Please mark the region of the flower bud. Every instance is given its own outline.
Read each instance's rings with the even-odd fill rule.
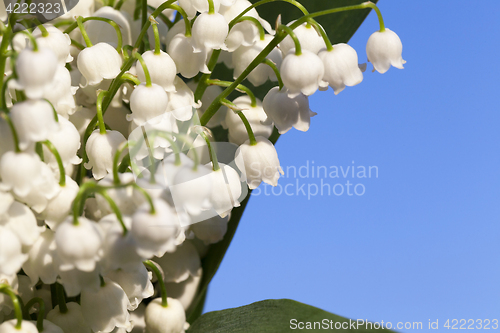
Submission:
[[[298,39],[301,45],[302,50],[307,50],[317,55],[321,49],[325,47],[325,43],[322,37],[321,37],[313,26],[307,23],[304,23],[293,30]],[[280,48],[283,53],[283,55],[287,55],[291,50],[295,48],[294,41],[288,34],[279,45]],[[293,20],[290,24],[294,22]]]
[[[78,303],[72,302],[65,303],[69,311],[62,313],[59,310],[59,304],[47,314],[47,319],[63,329],[64,332],[81,333],[91,333],[91,330],[88,324],[85,320],[82,313],[81,307]]]
[[[17,323],[17,319],[12,319],[1,324],[0,327],[0,333],[38,333],[38,329],[37,329],[36,325],[31,322],[24,320],[22,322],[21,328],[19,329],[16,328]]]
[[[146,84],[142,83],[134,89],[130,97],[130,108],[132,112],[131,119],[139,126],[150,120],[160,121],[160,116],[166,112],[169,100],[167,94],[162,86],[154,83],[150,86],[146,86]]]
[[[378,31],[372,34],[369,38],[366,47],[368,61],[372,62],[375,70],[382,74],[386,72],[390,67],[391,65],[399,69],[403,69],[403,65],[407,62],[402,59],[402,43],[398,35],[392,31],[386,28],[384,31]]]
[[[145,313],[146,331],[150,333],[185,333],[184,329],[186,321],[185,312],[181,303],[176,299],[168,297],[167,299],[168,307],[163,307],[161,303],[161,298],[154,299],[147,307]]]

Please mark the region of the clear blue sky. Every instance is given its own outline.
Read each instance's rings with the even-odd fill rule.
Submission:
[[[332,91],[316,94],[311,100],[312,109],[317,113],[307,134],[293,130],[280,138],[277,147],[282,166],[303,166],[307,163],[326,166],[378,166],[378,178],[372,173],[372,179],[348,178],[325,178],[322,182],[331,184],[362,183],[365,189],[364,195],[317,195],[308,200],[307,195],[258,195],[251,199],[232,244],[209,290],[205,311],[235,307],[270,298],[290,298],[348,317],[390,322],[422,321],[425,328],[429,320],[438,320],[441,327],[447,319],[500,319],[500,109],[499,105],[500,3],[492,1],[477,2],[381,0],[379,4],[388,28],[398,33],[403,42],[403,58],[408,61],[404,70],[392,68],[386,74],[372,73],[370,63],[362,83],[335,96]],[[357,50],[361,63],[366,61],[365,45],[368,38],[378,27],[375,13],[371,14],[349,43]],[[289,183],[289,194],[296,186],[296,177],[279,180],[282,187]],[[321,184],[321,178],[297,179],[303,184]]]

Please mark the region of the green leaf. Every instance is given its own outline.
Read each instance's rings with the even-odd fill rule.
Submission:
[[[359,322],[330,313],[315,307],[291,300],[285,299],[278,300],[265,300],[241,307],[207,313],[203,315],[193,323],[187,333],[209,333],[213,332],[222,333],[273,333],[288,332],[296,330],[305,330],[308,332],[322,332],[326,331],[345,332],[379,332],[381,327],[372,323]],[[383,332],[393,332],[385,328]]]
[[[228,224],[228,230],[223,240],[216,244],[211,245],[207,254],[202,260],[203,275],[197,295],[187,312],[188,321],[192,323],[199,317],[202,312],[208,286],[220,265],[233,237],[251,193],[242,203],[241,206],[233,209],[231,219]],[[358,10],[338,13],[318,18],[318,20],[326,30],[333,44],[348,41],[359,27],[368,14],[370,10]],[[266,19],[273,25],[278,15],[282,13],[282,22],[286,23],[301,16],[301,12],[292,5],[281,1],[276,1],[257,8],[260,15]],[[308,9],[310,13],[331,8],[358,4],[364,2],[363,0],[301,0],[300,2]],[[233,81],[233,71],[222,64],[218,64],[213,73],[212,78]],[[258,99],[262,100],[267,92],[275,85],[269,82],[259,87],[254,87],[246,80],[242,83],[251,89]],[[227,141],[227,131],[218,126],[213,132],[218,141]],[[279,136],[276,128],[270,140],[275,143]],[[229,100],[234,99],[240,93],[234,92],[229,96]],[[249,0],[254,3],[258,0]]]

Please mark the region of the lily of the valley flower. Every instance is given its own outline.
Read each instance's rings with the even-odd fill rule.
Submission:
[[[369,38],[366,46],[366,50],[368,59],[373,65],[375,70],[382,74],[386,72],[390,67],[391,65],[399,69],[403,69],[403,65],[407,62],[402,59],[402,43],[398,35],[389,29],[386,28],[384,31],[378,31],[372,34]]]
[[[87,47],[79,53],[77,60],[77,67],[89,85],[95,86],[102,82],[103,79],[112,79],[118,75],[123,61],[117,50],[107,43],[97,43],[91,47]]]

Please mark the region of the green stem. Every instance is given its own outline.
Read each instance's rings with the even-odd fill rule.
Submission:
[[[7,103],[7,98],[6,98],[8,86],[8,82],[12,79],[14,79],[14,75],[11,74],[11,75],[7,77],[7,78],[3,83],[1,94],[2,94],[1,98],[2,106],[1,104],[2,110],[8,112]]]
[[[35,147],[35,151],[40,158],[42,162],[45,162],[44,157],[43,146],[41,142],[36,142]]]
[[[152,85],[152,83],[150,73],[146,64],[144,60],[141,55],[137,52],[134,52],[133,54],[136,59],[140,62],[142,68],[145,75],[146,83],[146,87],[151,87]]]
[[[256,18],[248,16],[244,16],[240,18],[239,18],[237,22],[234,24],[244,21],[249,21],[253,23],[258,28],[259,32],[259,36],[261,41],[263,41],[265,38],[265,31],[262,25]]]
[[[121,226],[123,230],[123,236],[127,236],[128,230],[123,220],[123,217],[119,208],[114,201],[108,194],[106,191],[106,189],[102,187],[98,187],[97,192],[100,195],[107,201],[110,207],[116,216],[121,225]]]
[[[0,292],[5,294],[9,296],[13,304],[14,308],[15,316],[17,320],[17,322],[15,328],[19,331],[22,327],[23,315],[23,311],[21,305],[17,296],[10,286],[6,284],[0,284]]]
[[[257,144],[257,142],[253,131],[246,117],[243,113],[242,111],[236,111],[237,114],[240,118],[244,124],[249,137],[250,145],[253,146]]]
[[[105,135],[106,133],[105,123],[104,122],[102,108],[102,102],[104,97],[107,92],[108,91],[103,90],[98,93],[96,104],[96,108],[98,121],[100,132],[101,135]]]
[[[38,24],[37,26],[41,32],[42,33],[42,37],[48,37],[49,35],[49,33],[43,24]]]
[[[265,58],[263,62],[265,64],[266,64],[271,67],[271,68],[274,72],[277,78],[279,85],[279,91],[280,89],[281,91],[284,86],[279,70],[276,65],[273,61],[267,58]]]
[[[37,321],[36,326],[39,332],[43,332],[44,328],[43,326],[43,322],[45,315],[46,308],[45,307],[45,303],[42,298],[36,297],[32,299],[24,306],[26,310],[29,314],[29,310],[34,304],[38,303],[39,305],[39,311],[37,315]]]
[[[57,122],[59,122],[59,117],[55,108],[53,104],[48,99],[44,98],[44,100],[48,103],[49,103],[52,108],[54,117],[54,120]]]
[[[156,213],[152,197],[151,197],[147,191],[135,183],[130,184],[145,197],[148,202],[148,203],[150,206],[150,215],[155,215]]]
[[[257,106],[257,101],[255,96],[251,90],[247,87],[241,84],[239,84],[236,88],[236,90],[243,92],[249,96],[251,100],[251,104],[252,108]],[[215,80],[208,80],[208,84],[211,85],[215,85],[223,87],[230,87],[233,83],[234,82],[226,81],[221,81],[217,79],[213,79]]]
[[[58,166],[60,179],[59,182],[60,187],[64,187],[66,184],[66,178],[64,166],[61,158],[59,153],[54,145],[48,140],[41,142],[49,149],[56,159]]]
[[[71,39],[71,45],[72,45],[77,48],[77,49],[82,50],[86,47],[85,46],[78,42],[73,39]]]
[[[60,284],[56,282],[55,284],[56,290],[57,299],[59,307],[59,312],[63,314],[67,313],[68,311],[68,307],[67,309],[65,294],[64,287]]]
[[[126,0],[119,0],[115,7],[116,10],[120,10],[122,6]]]
[[[33,45],[33,50],[34,52],[38,52],[38,45],[35,38],[34,37],[31,33],[26,30],[23,30],[18,32],[21,33],[27,36],[30,41]]]
[[[3,33],[2,40],[0,44],[0,73],[5,73],[5,69],[7,58],[8,58],[6,54],[8,51],[9,43],[11,39],[12,32],[12,28],[9,24],[5,29]],[[6,82],[4,83],[3,77],[0,81],[0,89],[2,92],[2,96],[0,96],[1,100],[1,104],[2,106],[6,105],[6,100],[4,91],[6,91],[5,86],[6,86]]]
[[[77,25],[81,32],[83,38],[87,47],[91,47],[93,46],[91,41],[83,25],[83,17],[81,16],[80,15],[77,19]]]
[[[113,180],[114,184],[118,184],[117,185],[121,183],[118,173],[118,166],[120,158],[120,157],[125,149],[127,149],[129,145],[128,141],[126,141],[120,145],[117,150],[114,157],[113,162]]]
[[[332,51],[333,49],[332,43],[331,42],[328,36],[325,31],[315,20],[311,18],[307,22],[311,24],[322,37],[325,43],[327,51]]]
[[[217,157],[216,153],[211,144],[211,142],[207,134],[202,130],[199,134],[203,137],[207,144],[208,149],[210,154],[210,158],[212,162],[212,167],[213,171],[217,171],[221,169],[220,168]]]
[[[160,290],[162,301],[161,305],[165,308],[168,306],[167,299],[167,295],[165,283],[163,277],[163,275],[158,266],[158,265],[150,260],[147,260],[143,262],[145,266],[149,268],[152,272],[153,271],[157,278],[160,289]]]
[[[209,7],[208,14],[213,14],[215,13],[215,9],[214,2],[213,0],[208,0]]]
[[[179,13],[180,13],[185,23],[185,35],[186,37],[190,37],[192,35],[191,30],[191,24],[188,18],[187,14],[182,7],[181,7],[177,5],[173,4],[169,7],[175,10]]]
[[[97,188],[97,184],[93,181],[89,181],[81,185],[73,202],[73,223],[76,227],[79,223],[78,218],[83,213],[83,209],[85,201],[89,192],[96,189]]]
[[[127,81],[135,85],[140,85],[141,83],[139,79],[135,76],[129,73],[124,73],[122,76],[122,80]]]
[[[369,1],[365,3],[367,7],[374,9],[378,17],[380,29],[379,31],[382,32],[386,31],[385,30],[385,26],[383,18],[381,13],[379,9],[373,2]]]
[[[151,22],[153,30],[155,42],[155,48],[154,53],[155,55],[159,55],[161,52],[161,46],[159,33],[158,26],[157,27],[158,22],[152,17],[150,15],[150,20],[152,20],[152,22]]]
[[[295,47],[295,54],[296,56],[300,56],[302,54],[300,42],[298,38],[291,28],[285,25],[280,25],[278,28],[279,31],[283,31],[287,33],[293,40]]]
[[[115,30],[117,34],[118,43],[117,44],[117,49],[120,54],[123,44],[123,39],[121,31],[119,25],[115,22],[113,20],[101,17],[90,16],[85,18],[81,17],[80,24],[78,22],[79,17],[77,18],[77,22],[73,23],[67,28],[62,32],[68,34],[72,31],[78,26],[82,32],[82,35],[88,47],[93,45],[87,43],[88,35],[83,27],[83,23],[92,20],[105,22],[111,25]],[[87,39],[84,37],[87,36]]]
[[[19,145],[19,141],[16,129],[15,128],[10,117],[7,113],[2,112],[0,115],[8,124],[12,134],[15,148],[15,152],[17,153],[21,152]]]

